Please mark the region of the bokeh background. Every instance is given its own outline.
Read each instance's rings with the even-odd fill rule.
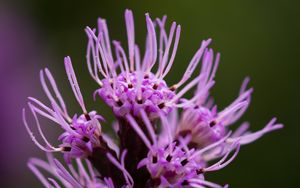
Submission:
[[[217,75],[217,83],[212,91],[218,105],[221,109],[231,102],[237,94],[241,83],[245,76],[251,76],[251,84],[255,89],[251,106],[241,121],[249,120],[254,131],[261,128],[274,116],[278,117],[278,121],[286,124],[284,129],[267,135],[255,143],[243,147],[237,159],[225,169],[212,174],[207,174],[209,179],[222,184],[229,183],[232,188],[241,187],[246,188],[261,187],[300,187],[299,172],[300,144],[299,146],[300,130],[299,121],[300,91],[299,87],[300,75],[300,1],[296,0],[208,1],[175,0],[161,1],[157,0],[147,1],[102,1],[98,0],[82,1],[28,0],[24,1],[8,0],[0,0],[0,117],[1,121],[0,144],[1,148],[0,169],[0,187],[42,187],[39,182],[26,166],[26,161],[32,156],[43,157],[43,153],[34,146],[26,132],[21,120],[21,110],[26,104],[26,96],[33,96],[44,99],[38,78],[39,70],[44,67],[50,68],[54,74],[71,109],[75,111],[79,109],[68,85],[63,66],[63,56],[71,55],[82,90],[89,108],[93,108],[111,120],[111,114],[98,99],[94,104],[91,94],[97,87],[88,74],[85,62],[85,55],[87,39],[83,30],[86,26],[96,26],[97,17],[106,18],[109,26],[111,38],[126,42],[125,26],[123,15],[125,8],[133,9],[135,15],[137,39],[140,45],[144,44],[145,30],[144,13],[149,12],[152,18],[167,14],[169,23],[174,20],[182,25],[182,33],[179,48],[174,67],[167,79],[170,83],[175,83],[203,39],[212,38],[214,43],[210,46],[216,51],[221,52],[221,62]],[[55,135],[55,130],[51,127],[47,129],[48,136]]]

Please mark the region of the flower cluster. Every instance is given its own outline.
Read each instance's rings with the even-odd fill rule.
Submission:
[[[47,105],[37,99],[29,97],[28,107],[37,126],[38,138],[34,135],[33,127],[29,125],[26,116],[26,110],[23,108],[23,121],[28,132],[35,144],[48,154],[48,162],[33,158],[28,163],[29,167],[45,187],[104,187],[110,188],[119,187],[210,187],[214,188],[225,187],[206,180],[205,174],[222,169],[235,159],[239,151],[241,145],[251,143],[268,132],[282,128],[283,124],[277,124],[275,117],[261,130],[254,132],[248,131],[249,123],[243,123],[236,131],[231,131],[230,126],[242,116],[249,106],[253,89],[247,87],[250,78],[246,78],[242,85],[238,96],[229,106],[222,110],[218,110],[210,95],[210,90],[215,83],[214,79],[220,58],[219,54],[214,55],[213,51],[209,46],[211,39],[204,40],[189,63],[181,78],[177,83],[170,85],[164,79],[172,68],[179,42],[181,27],[176,22],[172,23],[169,30],[165,27],[166,21],[166,16],[153,20],[146,14],[147,37],[145,51],[142,55],[135,40],[133,13],[129,10],[125,10],[125,15],[128,43],[127,54],[119,41],[110,41],[106,20],[99,18],[98,23],[98,28],[85,28],[88,37],[87,54],[87,66],[91,76],[100,87],[94,91],[94,98],[98,96],[111,108],[116,118],[113,126],[114,133],[104,133],[101,125],[107,122],[95,111],[87,111],[71,61],[70,57],[65,57],[65,67],[69,82],[78,103],[82,110],[79,114],[69,114],[64,100],[52,75],[48,69],[41,70],[40,75],[41,84],[51,104]],[[39,116],[45,117],[62,128],[62,134],[58,137],[59,145],[54,147],[46,137],[39,120]],[[67,168],[54,157],[54,152],[63,154]],[[190,98],[184,98],[184,93],[193,89],[195,90],[194,96]],[[198,66],[201,70],[196,77],[191,79]],[[40,170],[47,171],[51,177],[46,178]]]

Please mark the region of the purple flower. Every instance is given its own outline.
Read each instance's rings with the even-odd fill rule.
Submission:
[[[215,83],[214,79],[219,61],[219,54],[213,62],[213,52],[210,48],[204,52],[204,55],[200,75],[201,79],[200,79],[194,96],[191,100],[182,99],[182,104],[178,105],[184,108],[177,130],[177,136],[184,136],[191,135],[191,140],[189,144],[195,147],[204,147],[221,139],[230,131],[229,126],[235,123],[242,116],[249,106],[253,89],[247,89],[247,86],[250,79],[246,77],[241,87],[238,97],[227,107],[218,113],[217,106],[213,102],[212,98],[208,95],[211,88]],[[283,124],[275,124],[276,118],[273,118],[264,129],[255,133],[250,133],[248,130],[249,124],[246,122],[241,125],[228,140],[230,141],[239,139],[241,144],[247,144],[257,139],[268,132],[282,128]]]
[[[105,20],[101,19],[98,20],[98,31],[96,34],[96,29],[86,28],[86,32],[89,39],[87,51],[87,62],[89,71],[93,79],[98,83],[100,87],[96,92],[113,110],[117,116],[122,116],[129,114],[137,115],[139,110],[144,109],[148,116],[152,119],[157,117],[160,110],[168,114],[180,98],[199,81],[199,76],[190,82],[178,92],[177,90],[189,80],[204,52],[204,49],[210,44],[210,39],[202,42],[201,46],[194,57],[189,64],[181,80],[176,84],[170,87],[167,84],[164,79],[169,72],[173,64],[179,42],[181,27],[173,22],[169,32],[165,29],[166,15],[161,19],[156,19],[154,23],[148,14],[146,14],[147,35],[145,52],[142,57],[138,46],[135,42],[134,24],[132,12],[126,9],[125,15],[128,43],[128,58],[119,41],[113,41],[115,52],[115,59],[113,56],[107,26]],[[157,71],[154,70],[153,66],[157,66]],[[155,32],[158,30],[159,35]]]
[[[237,99],[224,109],[219,112],[209,93],[215,82],[214,78],[219,62],[219,54],[214,58],[213,50],[208,48],[211,39],[204,41],[192,59],[179,82],[169,87],[164,79],[172,67],[177,49],[180,33],[180,26],[173,22],[168,35],[165,27],[166,17],[152,21],[148,13],[146,16],[147,33],[145,53],[142,58],[134,39],[134,31],[133,16],[131,10],[125,10],[125,17],[128,41],[128,58],[119,42],[114,41],[114,56],[112,52],[108,31],[105,20],[99,18],[98,25],[98,33],[95,29],[85,28],[89,39],[87,51],[87,61],[88,69],[92,77],[100,86],[93,95],[99,95],[101,99],[109,105],[114,113],[116,120],[112,125],[114,132],[109,134],[102,131],[103,118],[94,111],[87,111],[69,56],[65,58],[65,68],[72,90],[82,110],[80,114],[69,115],[66,105],[49,70],[45,69],[40,72],[40,77],[43,88],[51,104],[50,108],[37,99],[30,97],[28,105],[33,115],[40,136],[44,143],[38,142],[26,120],[25,108],[23,112],[23,120],[26,128],[35,144],[46,153],[62,152],[69,169],[68,170],[48,153],[49,163],[36,159],[31,159],[28,164],[30,168],[46,187],[57,187],[61,184],[67,187],[105,187],[109,188],[120,187],[128,188],[137,187],[153,187],[157,188],[172,187],[178,188],[185,187],[199,188],[205,187],[218,188],[225,187],[206,180],[206,173],[212,173],[225,167],[235,159],[239,151],[241,145],[252,142],[269,132],[282,128],[283,124],[278,124],[274,117],[262,130],[252,133],[248,131],[249,123],[244,123],[236,130],[232,132],[229,127],[237,121],[247,109],[250,103],[252,88],[247,89],[248,77],[244,81]],[[64,130],[58,139],[62,143],[55,147],[49,143],[42,130],[37,115],[50,119]],[[202,64],[200,74],[192,80],[188,81],[202,59]],[[183,98],[184,94],[196,86],[195,95],[189,99]],[[43,169],[47,171],[59,181],[50,178],[46,179],[38,169]],[[182,90],[177,90],[186,83]],[[156,30],[160,31],[157,38]],[[156,73],[152,68],[157,67]],[[77,168],[72,165],[76,162]]]
[[[69,56],[65,60],[66,71],[72,88],[76,98],[84,113],[79,116],[76,114],[71,118],[67,110],[67,108],[52,75],[48,69],[41,70],[40,75],[41,83],[45,92],[51,103],[52,109],[35,98],[29,97],[28,105],[34,117],[40,135],[45,144],[45,146],[38,142],[32,132],[30,127],[27,122],[25,114],[25,109],[23,109],[23,120],[27,130],[35,144],[44,151],[49,152],[54,152],[58,151],[63,152],[66,160],[69,161],[71,157],[82,157],[90,155],[92,153],[93,147],[100,147],[102,142],[98,139],[101,135],[101,127],[100,122],[104,119],[94,111],[88,113],[85,106]],[[64,131],[58,139],[63,143],[57,147],[52,146],[46,138],[42,130],[38,118],[38,114],[49,119],[61,127]],[[46,82],[45,74],[52,88],[54,95],[52,93]]]
[[[181,187],[185,186],[190,187],[208,186],[213,187],[223,187],[205,180],[204,172],[209,172],[219,170],[223,168],[231,162],[238,154],[240,143],[236,140],[227,147],[224,145],[229,136],[229,134],[219,141],[200,149],[187,147],[191,137],[180,137],[176,139],[174,129],[177,125],[176,119],[168,119],[163,115],[160,116],[162,129],[160,134],[157,135],[144,111],[141,111],[141,116],[146,126],[151,139],[146,136],[147,132],[143,132],[137,123],[131,115],[127,115],[127,118],[133,128],[143,141],[149,150],[147,157],[141,160],[138,165],[139,168],[146,166],[151,176],[151,180],[147,183],[151,187]],[[216,163],[212,165],[208,165],[209,161],[211,160],[209,155],[218,149],[223,151],[217,156],[222,158]],[[229,155],[233,150],[234,153],[230,158]],[[176,112],[172,113],[174,117]]]

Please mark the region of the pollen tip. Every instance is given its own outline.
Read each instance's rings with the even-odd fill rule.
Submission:
[[[118,106],[122,106],[123,104],[124,103],[120,100],[116,101],[116,102]]]
[[[165,107],[165,103],[161,103],[157,106],[161,109]]]
[[[210,127],[214,127],[217,123],[217,122],[213,120],[213,122],[212,120],[209,124]]]
[[[176,87],[178,86],[174,85],[169,88],[171,91],[174,91],[178,88]]]
[[[69,152],[71,151],[71,147],[64,147],[63,146],[62,151]]]

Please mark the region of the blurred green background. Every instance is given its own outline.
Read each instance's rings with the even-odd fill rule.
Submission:
[[[175,83],[182,73],[203,39],[213,38],[212,48],[221,53],[221,61],[216,79],[217,83],[214,88],[212,93],[219,107],[222,108],[229,104],[237,95],[242,81],[245,76],[250,76],[251,80],[250,85],[254,87],[254,93],[251,106],[240,122],[246,120],[250,122],[254,131],[261,128],[274,116],[278,117],[278,121],[285,124],[285,128],[267,135],[254,143],[243,147],[237,159],[225,169],[212,174],[206,174],[210,180],[223,184],[228,183],[232,188],[241,187],[246,188],[261,187],[300,187],[300,183],[297,179],[298,175],[300,153],[298,116],[300,103],[300,91],[299,87],[300,63],[298,57],[300,53],[300,0],[291,0],[213,1],[170,0],[166,1],[95,1],[45,1],[35,0],[3,2],[1,6],[16,12],[20,16],[30,20],[36,36],[38,45],[46,55],[33,65],[30,74],[31,79],[38,79],[38,69],[48,66],[59,81],[59,85],[63,90],[64,96],[72,96],[70,88],[66,86],[67,80],[63,67],[63,56],[71,55],[82,90],[89,107],[94,108],[106,117],[110,117],[111,113],[98,100],[94,104],[91,93],[98,87],[89,76],[85,62],[85,55],[87,39],[83,29],[87,26],[96,26],[98,17],[107,18],[111,38],[121,40],[125,45],[126,37],[123,13],[126,8],[132,9],[135,17],[135,25],[138,43],[143,45],[146,31],[144,13],[149,12],[152,18],[168,15],[168,23],[175,21],[182,25],[182,33],[179,47],[174,66],[166,79],[171,83]],[[13,166],[9,169],[10,175],[1,181],[7,187],[29,187],[24,185],[41,186],[36,178],[31,175],[24,162],[23,166]],[[23,140],[29,143],[26,147],[35,147],[27,136]],[[74,98],[70,97],[68,103],[77,107]],[[22,125],[17,125],[18,129],[22,134],[26,134]],[[38,91],[26,92],[32,94],[41,93],[41,87],[36,87]],[[38,80],[28,84],[38,84]],[[6,151],[1,151],[3,157]],[[9,144],[8,140],[2,144]],[[24,186],[17,186],[22,182]]]

